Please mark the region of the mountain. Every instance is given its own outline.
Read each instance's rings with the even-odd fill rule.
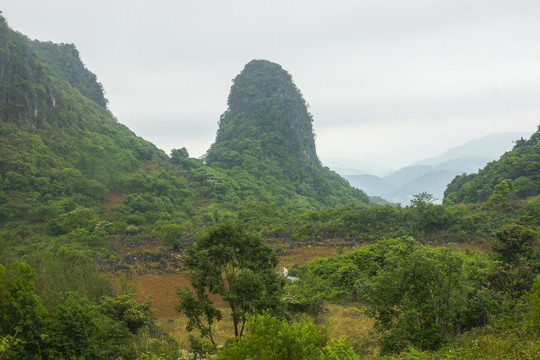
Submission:
[[[372,164],[367,162],[356,159],[346,158],[324,158],[322,160],[323,164],[327,166],[331,169],[335,171],[339,174],[343,176],[348,175],[367,175],[384,176],[390,174],[396,170],[382,165]]]
[[[343,175],[349,181],[352,186],[362,189],[368,194],[376,196],[382,196],[390,193],[396,190],[396,186],[375,175]]]
[[[2,17],[0,23],[0,105],[0,144],[0,173],[4,192],[13,197],[21,204],[32,207],[37,201],[33,192],[40,193],[45,197],[39,200],[44,203],[77,193],[86,197],[86,204],[102,201],[110,191],[123,191],[122,175],[140,169],[146,162],[166,160],[166,155],[152,144],[138,137],[126,127],[120,124],[108,110],[102,88],[95,76],[86,69],[73,45],[34,42],[23,35],[11,30]],[[11,216],[24,215],[24,211],[13,208],[14,202],[5,204]]]
[[[435,166],[449,161],[462,160],[468,160],[477,164],[485,162],[481,167],[512,148],[512,143],[524,137],[526,137],[530,134],[523,132],[509,132],[505,133],[493,133],[477,139],[474,139],[462,145],[451,148],[438,157],[431,158],[420,161],[418,164],[422,164]],[[477,172],[478,168],[472,170]]]
[[[512,150],[505,153],[497,160],[490,162],[483,168],[476,173],[458,176],[448,185],[444,193],[444,200],[449,203],[472,203],[486,201],[494,201],[498,198],[504,200],[512,193],[519,198],[524,198],[540,194],[540,125],[538,129],[528,140],[522,138],[516,141]]]
[[[236,78],[229,97],[229,108],[221,118],[217,136],[204,161],[191,158],[185,148],[173,149],[170,157],[150,142],[137,136],[114,117],[108,109],[103,89],[96,76],[85,67],[74,45],[35,41],[11,29],[0,15],[0,243],[7,242],[4,248],[25,253],[29,244],[45,249],[63,246],[100,252],[105,251],[104,241],[114,236],[148,236],[174,247],[202,227],[214,224],[225,217],[237,216],[251,226],[261,228],[265,226],[279,227],[287,221],[290,212],[348,203],[365,204],[369,201],[365,193],[351,187],[346,180],[322,166],[316,154],[311,116],[307,111],[304,100],[288,74],[279,65],[264,61],[254,61]]]
[[[371,175],[364,174],[360,175],[348,172],[343,174],[353,186],[363,189],[370,195],[382,197],[390,201],[408,204],[413,195],[423,192],[431,193],[437,201],[442,201],[446,187],[457,175],[476,172],[490,161],[497,158],[506,151],[511,150],[512,142],[524,137],[525,133],[510,133],[490,134],[484,137],[470,141],[462,145],[450,149],[440,156],[420,161],[396,171],[388,175],[375,178]],[[342,169],[348,167],[344,163]]]
[[[221,116],[215,141],[208,151],[205,158],[206,164],[213,168],[224,170],[229,176],[242,183],[241,188],[252,187],[261,200],[284,204],[291,201],[297,205],[303,204],[317,208],[323,206],[331,206],[353,202],[361,203],[370,201],[364,193],[351,187],[346,180],[322,165],[316,153],[312,124],[313,120],[307,109],[305,101],[289,75],[280,65],[264,60],[254,60],[249,62],[235,79],[228,98],[228,110]]]

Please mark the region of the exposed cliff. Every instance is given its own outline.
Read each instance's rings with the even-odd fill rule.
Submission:
[[[105,110],[107,104],[101,85],[97,81],[96,76],[85,68],[74,45],[44,43],[37,41],[32,41],[25,36],[10,29],[4,19],[0,14],[0,120],[33,126],[44,122],[55,123],[59,119],[56,107],[60,98],[72,89],[76,89],[83,96]]]

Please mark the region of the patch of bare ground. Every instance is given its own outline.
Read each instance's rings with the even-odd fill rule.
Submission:
[[[189,344],[189,335],[185,329],[187,320],[183,314],[178,313],[175,309],[178,303],[176,292],[177,287],[190,287],[187,271],[183,270],[177,273],[161,273],[151,270],[144,273],[134,272],[127,277],[119,274],[112,277],[113,284],[117,290],[121,289],[123,283],[133,286],[137,289],[136,299],[142,302],[148,299],[152,299],[157,323],[162,330],[172,335],[182,348],[187,348]],[[331,338],[336,339],[343,337],[353,344],[361,344],[373,327],[373,323],[355,303],[326,303],[327,311],[315,320],[319,324],[329,323],[331,331]],[[339,253],[346,253],[354,250],[350,243],[343,242],[339,239],[298,244],[270,241],[270,245],[278,249],[281,254],[280,261],[280,267],[290,268],[295,265],[302,266],[314,258],[321,257],[335,256]],[[227,306],[217,296],[213,300],[223,313],[223,320],[214,325],[214,335],[217,342],[222,345],[234,332],[230,312]],[[158,244],[146,244],[139,246],[128,246],[118,243],[117,248],[119,254],[149,250],[156,250],[162,245]],[[464,251],[468,249],[480,251],[490,251],[489,244],[451,244],[457,249]]]
[[[295,246],[288,246],[282,247],[282,254],[280,258],[280,265],[287,268],[291,267],[295,265],[302,266],[306,265],[309,261],[316,258],[334,256],[341,252],[349,252],[353,250],[350,243],[345,242],[340,239],[331,239],[328,240]]]
[[[110,214],[112,207],[120,203],[123,199],[124,198],[120,195],[115,193],[108,193],[106,197],[102,204],[102,207],[107,210]]]
[[[156,171],[162,169],[162,167],[157,163],[150,162],[145,165],[145,169],[148,171]]]
[[[118,255],[124,255],[130,253],[135,253],[133,252],[141,253],[146,250],[153,251],[157,251],[164,247],[159,240],[155,242],[142,245],[135,246],[127,244],[119,239],[113,241],[111,245],[113,246],[116,251]]]

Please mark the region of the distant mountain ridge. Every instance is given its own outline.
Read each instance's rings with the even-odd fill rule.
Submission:
[[[464,159],[471,160],[478,162],[477,160],[484,161],[490,161],[494,160],[493,156],[498,157],[511,149],[513,145],[512,144],[524,137],[530,136],[530,134],[525,132],[506,132],[504,133],[492,133],[482,137],[467,142],[459,146],[453,147],[446,151],[441,155],[436,157],[430,158],[416,162],[420,164],[437,165],[447,161],[458,159]]]
[[[388,175],[392,173],[397,170],[390,167],[378,164],[374,164],[360,160],[351,158],[331,157],[321,159],[322,163],[338,173],[343,176],[346,175],[367,175],[384,176]]]
[[[489,162],[498,158],[506,151],[510,150],[514,142],[527,135],[526,133],[514,132],[507,133],[490,134],[481,138],[472,140],[460,146],[454,147],[439,156],[420,161],[396,171],[388,175],[379,177],[368,174],[342,174],[353,186],[363,189],[369,196],[379,196],[389,201],[408,204],[413,195],[423,192],[432,193],[438,202],[442,202],[446,187],[455,177],[464,173],[475,173]]]
[[[523,199],[540,194],[540,125],[538,130],[530,136],[523,137],[516,141],[512,149],[504,154],[497,160],[490,162],[476,173],[457,176],[447,187],[444,193],[444,200],[448,203],[472,203],[490,201],[500,204],[507,201],[511,195],[515,199]]]

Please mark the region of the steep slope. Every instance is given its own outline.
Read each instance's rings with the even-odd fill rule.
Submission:
[[[519,139],[516,143],[512,150],[501,156],[499,160],[490,162],[476,174],[456,176],[448,186],[445,192],[445,202],[453,203],[458,202],[472,203],[486,201],[493,195],[495,189],[502,181],[507,179],[511,180],[510,185],[510,191],[515,193],[520,198],[524,198],[540,194],[540,125],[539,130],[532,135],[529,140]]]
[[[291,77],[280,65],[264,60],[253,60],[247,64],[243,70],[235,79],[228,98],[228,109],[221,117],[215,142],[206,153],[206,163],[215,169],[223,169],[234,178],[244,183],[241,187],[252,187],[255,193],[255,199],[285,204],[291,200],[296,201],[298,205],[308,205],[316,207],[334,205],[352,202],[368,202],[367,196],[360,191],[352,188],[343,178],[321,165],[316,153],[312,124],[312,118],[307,109],[305,101],[293,82]]]
[[[170,157],[120,124],[108,110],[103,91],[95,76],[83,65],[75,46],[34,41],[10,29],[4,19],[0,17],[0,243],[5,240],[14,248],[20,245],[25,253],[27,243],[40,243],[47,247],[57,243],[88,247],[101,251],[104,240],[114,235],[142,235],[163,239],[168,245],[177,245],[184,235],[194,233],[202,226],[214,224],[224,216],[238,216],[250,224],[279,227],[287,221],[288,211],[318,208],[327,205],[367,201],[365,194],[350,187],[345,180],[321,166],[316,154],[311,125],[311,118],[299,93],[290,80],[290,76],[281,70],[282,81],[273,89],[272,70],[263,87],[273,103],[269,106],[267,97],[257,93],[258,86],[252,87],[254,94],[242,92],[248,86],[240,76],[237,81],[241,86],[231,93],[231,109],[222,118],[218,141],[208,153],[208,166],[199,160],[189,158],[187,150],[173,150]],[[265,122],[266,118],[246,116],[255,122],[244,128],[242,114],[266,115],[267,111],[272,114],[273,123]],[[262,107],[271,106],[256,114],[252,100]],[[252,138],[244,136],[251,130]]]
[[[84,67],[74,46],[31,41],[23,35],[12,31],[2,17],[0,24],[0,95],[1,152],[0,173],[11,184],[17,175],[24,177],[24,183],[33,184],[38,177],[53,179],[57,173],[68,169],[83,182],[92,180],[100,183],[101,190],[98,198],[106,196],[106,187],[120,186],[115,181],[121,173],[134,170],[148,161],[155,161],[167,158],[165,154],[150,143],[139,138],[123,125],[119,124],[107,109],[103,91],[95,76]],[[89,189],[82,184],[80,189]]]
[[[197,212],[193,206],[202,198],[205,187],[202,180],[188,180],[205,173],[203,164],[193,159],[177,159],[174,164],[169,163],[167,155],[149,142],[138,137],[126,127],[118,122],[108,110],[102,88],[93,74],[84,67],[74,46],[33,41],[9,28],[4,18],[0,17],[0,226],[0,240],[4,237],[15,244],[21,243],[21,238],[41,236],[45,234],[52,236],[67,235],[78,227],[92,235],[99,221],[110,224],[107,232],[123,233],[128,226],[153,226],[162,213],[176,213],[175,222],[181,222]],[[81,208],[89,221],[68,225],[64,221]],[[72,239],[77,241],[85,237],[73,235]]]

